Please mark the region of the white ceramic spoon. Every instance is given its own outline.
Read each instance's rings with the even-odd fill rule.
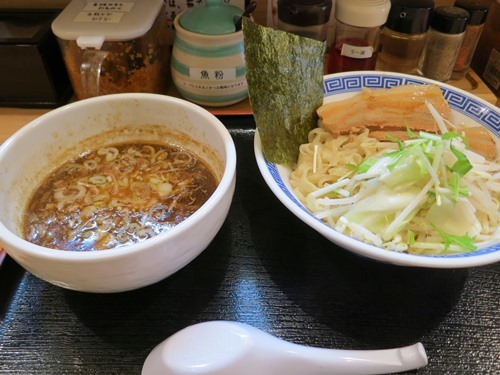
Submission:
[[[145,361],[141,375],[285,375],[380,374],[407,371],[425,366],[428,362],[424,348],[420,343],[400,348],[380,350],[346,350],[315,348],[291,343],[275,337],[249,325],[230,321],[211,321],[190,326],[172,335],[152,350]]]

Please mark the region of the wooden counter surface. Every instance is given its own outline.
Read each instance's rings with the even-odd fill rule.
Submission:
[[[0,144],[16,131],[26,124],[43,114],[49,111],[49,109],[12,108],[11,108],[0,108]],[[475,72],[470,71],[465,78],[457,81],[450,81],[449,84],[461,89],[465,90],[481,98],[494,105],[500,105],[499,100],[484,83]],[[248,99],[231,106],[218,108],[206,108],[216,115],[243,115],[252,113]],[[178,96],[174,89],[170,90],[169,95]]]

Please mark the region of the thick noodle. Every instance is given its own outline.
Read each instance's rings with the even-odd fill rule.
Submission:
[[[335,137],[324,128],[316,128],[309,133],[309,143],[301,145],[298,162],[290,177],[290,183],[297,198],[316,216],[337,230],[365,242],[390,250],[420,254],[447,254],[466,251],[453,241],[447,244],[440,230],[428,222],[436,219],[436,212],[446,208],[451,213],[460,207],[460,218],[448,217],[442,225],[452,232],[454,227],[467,226],[466,234],[474,239],[474,248],[488,246],[500,240],[498,225],[500,221],[500,167],[497,161],[493,162],[467,149],[461,139],[453,140],[453,145],[466,155],[473,168],[460,179],[460,191],[468,191],[455,200],[451,199],[450,171],[439,162],[445,161],[451,165],[455,162],[453,153],[438,149],[433,151],[436,156],[434,161],[428,159],[423,153],[415,152],[419,165],[429,171],[422,179],[396,184],[389,190],[380,182],[388,176],[368,175],[383,167],[384,155],[391,151],[398,152],[398,144],[393,142],[382,142],[370,137],[368,131],[358,135],[346,135]],[[381,167],[374,166],[364,173],[357,173],[356,169],[362,162],[370,159],[377,160]],[[368,213],[362,220],[366,227],[351,219],[361,217]],[[456,232],[454,239],[463,239]]]

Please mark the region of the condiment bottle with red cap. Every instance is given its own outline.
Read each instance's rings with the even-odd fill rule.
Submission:
[[[329,52],[329,58],[327,66],[327,73],[333,73],[346,71],[367,70],[374,70],[378,51],[380,32],[387,19],[391,4],[390,0],[336,0],[335,7],[335,34],[334,41]]]

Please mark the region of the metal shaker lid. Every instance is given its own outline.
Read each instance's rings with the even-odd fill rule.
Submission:
[[[481,3],[476,0],[458,0],[454,2],[454,6],[464,9],[469,12],[470,16],[468,23],[470,25],[478,25],[483,24],[486,20],[489,7]]]
[[[431,27],[436,30],[443,33],[452,34],[459,34],[465,31],[469,18],[469,13],[464,9],[452,6],[444,6],[435,8],[433,18],[431,22]]]

